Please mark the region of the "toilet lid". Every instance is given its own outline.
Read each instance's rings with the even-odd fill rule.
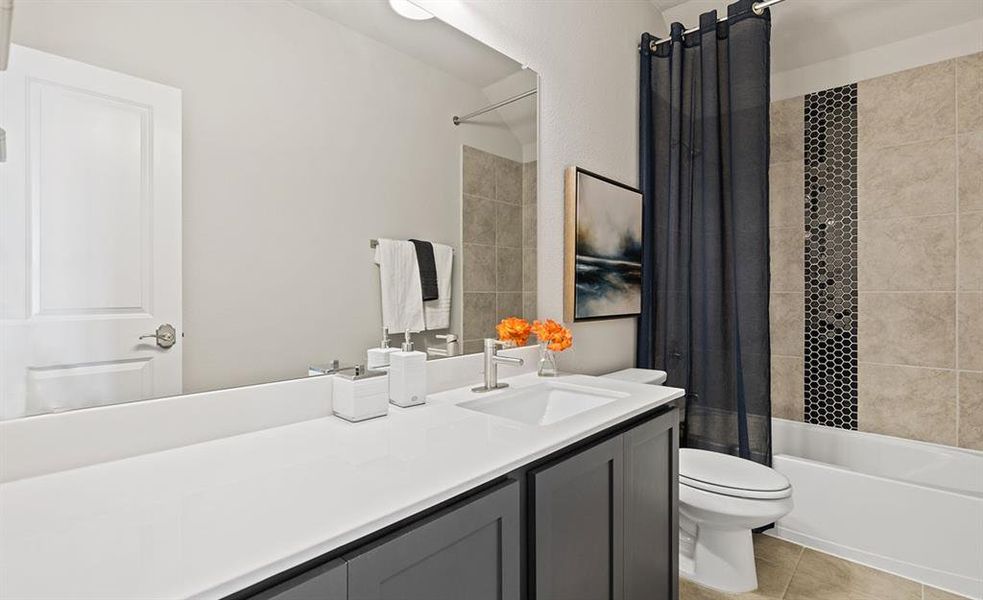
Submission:
[[[791,486],[787,478],[780,473],[768,467],[754,462],[729,455],[697,449],[684,448],[679,450],[679,478],[680,484],[714,493],[744,498],[767,499],[781,499],[791,495]]]

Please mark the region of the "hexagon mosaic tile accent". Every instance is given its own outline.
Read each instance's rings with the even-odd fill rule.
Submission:
[[[804,417],[806,422],[853,430],[858,429],[858,232],[858,180],[857,175],[858,141],[857,84],[853,84],[805,95],[805,278]]]

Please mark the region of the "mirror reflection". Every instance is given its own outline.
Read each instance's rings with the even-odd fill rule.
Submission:
[[[0,340],[0,418],[4,419],[308,376],[339,365],[364,364],[388,327],[395,348],[409,329],[415,346],[433,358],[479,350],[502,316],[536,317],[536,73],[425,13],[404,17],[384,1],[79,2],[63,3],[17,0],[8,69],[0,73],[0,125],[6,133],[6,162],[0,163],[1,327]]]

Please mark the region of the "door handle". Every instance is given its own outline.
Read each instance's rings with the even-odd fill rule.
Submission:
[[[154,334],[141,335],[138,339],[142,340],[148,338],[155,338],[157,345],[162,348],[165,349],[172,347],[176,342],[176,329],[170,324],[165,323],[159,326]]]

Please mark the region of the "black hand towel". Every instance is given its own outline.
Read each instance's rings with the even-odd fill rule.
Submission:
[[[439,295],[438,291],[437,272],[432,243],[422,240],[410,239],[409,241],[413,243],[415,247],[420,275],[423,300],[426,301],[438,299]]]

